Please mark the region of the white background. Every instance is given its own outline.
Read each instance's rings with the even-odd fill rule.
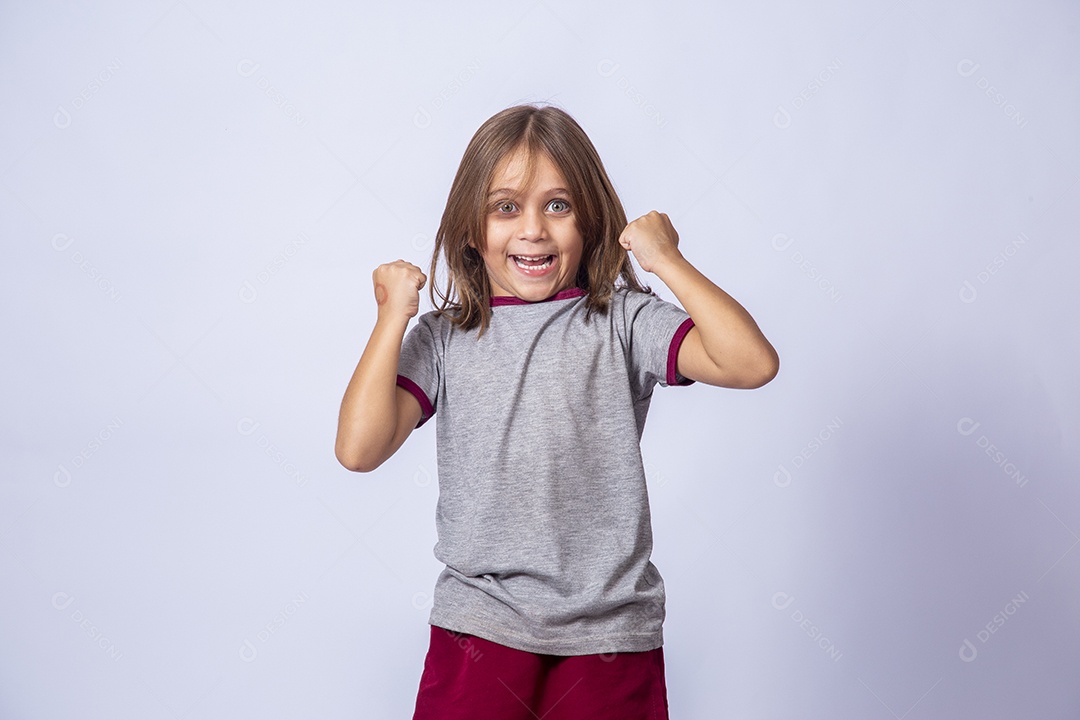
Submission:
[[[339,402],[376,318],[370,272],[402,256],[427,271],[432,240],[467,140],[487,117],[516,102],[550,102],[572,113],[595,143],[632,219],[656,208],[672,217],[684,256],[749,310],[781,355],[780,376],[759,391],[658,387],[644,437],[658,566],[669,591],[664,646],[672,718],[1075,718],[1080,711],[1080,543],[1077,243],[1080,8],[1068,2],[591,3],[223,3],[183,0],[139,3],[7,3],[0,10],[0,220],[4,359],[0,544],[0,718],[409,718],[427,647],[437,490],[433,423],[417,431],[393,459],[366,476],[343,470],[332,453]],[[665,300],[676,300],[655,276],[645,276]]]

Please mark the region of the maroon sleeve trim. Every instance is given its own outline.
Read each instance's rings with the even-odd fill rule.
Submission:
[[[677,372],[677,360],[680,346],[687,333],[694,325],[692,318],[687,317],[680,325],[674,334],[669,347],[667,362],[667,374],[666,381],[667,385],[685,386],[697,382],[692,379],[684,377],[681,381],[677,380],[680,376]]]
[[[404,388],[413,394],[417,398],[422,410],[422,417],[418,422],[414,429],[423,425],[434,415],[435,410],[425,393],[417,384],[410,379],[402,375],[398,374],[396,380],[396,384]]]

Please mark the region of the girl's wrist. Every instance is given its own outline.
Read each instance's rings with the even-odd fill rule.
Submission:
[[[389,329],[400,329],[403,331],[407,326],[412,316],[401,310],[392,308],[385,306],[380,306],[377,313],[376,321],[376,325],[382,327]]]

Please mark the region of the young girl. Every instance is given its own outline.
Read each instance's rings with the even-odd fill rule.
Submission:
[[[434,555],[447,566],[436,580],[428,650],[413,719],[523,720],[668,718],[663,659],[664,583],[650,559],[652,543],[648,496],[639,444],[654,387],[701,383],[730,388],[757,388],[778,372],[778,356],[746,310],[684,259],[668,215],[653,211],[627,224],[624,210],[590,139],[570,116],[554,106],[521,105],[497,113],[479,128],[464,153],[438,230],[430,270],[433,279],[441,256],[447,265],[445,294],[433,281],[428,289],[433,306],[406,335],[428,276],[404,259],[381,265],[372,272],[378,319],[342,401],[335,455],[347,469],[369,473],[393,455],[411,433],[435,415],[439,481]],[[639,284],[627,251],[674,292],[685,311]]]

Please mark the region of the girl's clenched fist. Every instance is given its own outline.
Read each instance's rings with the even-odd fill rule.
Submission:
[[[427,278],[420,268],[402,259],[396,261],[380,265],[373,271],[374,293],[380,316],[396,316],[415,317],[419,309],[419,291],[425,285]]]

